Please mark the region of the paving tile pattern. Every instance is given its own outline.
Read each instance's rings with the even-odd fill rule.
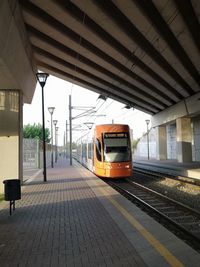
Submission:
[[[126,238],[101,204],[85,181],[80,176],[74,167],[63,168],[52,170],[48,175],[48,182],[44,183],[40,177],[31,182],[23,188],[22,199],[16,202],[16,209],[12,216],[9,215],[8,207],[0,211],[0,267],[16,266],[74,266],[146,266],[132,245]]]

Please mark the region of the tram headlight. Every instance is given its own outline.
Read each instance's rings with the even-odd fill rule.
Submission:
[[[130,168],[130,165],[125,165],[125,168],[128,168],[126,169]]]

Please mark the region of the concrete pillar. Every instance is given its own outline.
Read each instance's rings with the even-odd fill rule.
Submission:
[[[179,118],[176,120],[177,130],[177,158],[178,162],[192,162],[192,136],[191,119],[189,118]]]
[[[167,140],[166,127],[164,126],[158,126],[157,129],[157,139],[156,141],[157,145],[157,149],[156,158],[159,160],[166,160],[167,158]]]
[[[8,179],[22,179],[23,175],[23,159],[22,161],[23,154],[22,143],[23,139],[22,132],[23,131],[22,124],[22,98],[20,90],[0,90],[0,151],[0,193],[4,192],[3,180]]]
[[[22,91],[18,91],[19,93],[19,116],[18,125],[19,141],[19,145],[18,164],[19,168],[18,177],[21,181],[22,183],[23,179],[23,157],[24,159],[23,152],[23,96]]]
[[[19,1],[15,0],[10,1],[6,0],[1,0],[0,3],[0,78],[0,194],[3,190],[3,179],[18,178],[22,179],[23,175],[23,122],[22,117],[23,103],[31,103],[33,95],[35,90],[36,82],[35,74],[37,71],[34,61],[31,46],[26,31],[19,4]]]

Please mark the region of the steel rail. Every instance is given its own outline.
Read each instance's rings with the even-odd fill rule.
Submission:
[[[127,179],[127,183],[117,183],[113,181],[108,181],[109,185],[113,187],[122,194],[126,197],[133,202],[135,201],[144,207],[149,211],[149,210],[158,216],[159,222],[161,218],[175,227],[176,231],[178,229],[184,236],[183,238],[189,240],[192,245],[195,245],[195,249],[200,249],[200,214],[199,212],[168,197],[162,195],[152,190],[138,184]],[[169,225],[166,226],[169,227]]]

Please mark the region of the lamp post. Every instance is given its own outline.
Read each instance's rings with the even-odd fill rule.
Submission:
[[[149,125],[150,121],[148,118],[146,121],[145,119],[147,126],[147,150],[148,160],[149,158]]]
[[[39,82],[42,89],[42,124],[43,140],[43,168],[44,182],[46,182],[47,181],[46,176],[46,151],[45,134],[45,123],[44,106],[44,87],[46,83],[47,77],[50,75],[46,73],[36,73],[37,81]]]
[[[48,107],[48,110],[51,116],[51,167],[53,168],[54,167],[53,164],[53,123],[52,119],[53,113],[55,109],[55,107]]]
[[[53,123],[55,127],[55,162],[57,162],[56,159],[56,127],[58,120],[53,120]]]
[[[56,134],[55,132],[56,138],[56,158],[55,162],[57,162],[58,156],[58,131],[59,127],[54,128],[56,129]]]
[[[68,158],[68,122],[66,119],[66,158]]]

